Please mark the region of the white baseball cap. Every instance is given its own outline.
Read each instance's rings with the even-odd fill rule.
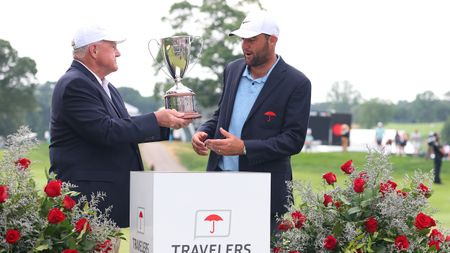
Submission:
[[[246,18],[242,22],[240,28],[234,31],[229,34],[230,36],[235,35],[242,38],[250,38],[258,35],[262,33],[270,35],[277,37],[279,36],[279,30],[278,26],[273,18],[272,18],[267,11],[255,11],[248,14]]]
[[[113,31],[103,26],[96,24],[91,24],[82,27],[76,32],[72,41],[72,46],[74,50],[92,43],[104,40],[109,41],[120,43],[127,39],[122,36],[117,34]]]

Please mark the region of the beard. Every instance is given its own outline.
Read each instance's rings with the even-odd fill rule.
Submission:
[[[267,43],[265,43],[263,48],[256,53],[256,52],[249,56],[245,54],[244,55],[245,60],[248,66],[252,67],[256,67],[265,64],[269,59],[269,49],[268,40]]]

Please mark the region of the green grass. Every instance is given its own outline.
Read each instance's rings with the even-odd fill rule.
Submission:
[[[430,132],[440,132],[443,128],[444,123],[442,122],[434,122],[430,123],[413,123],[415,124],[407,123],[389,123],[385,125],[385,129],[392,129],[403,130],[410,134],[415,130],[417,129],[420,134],[421,134],[422,138],[425,138],[429,133]]]

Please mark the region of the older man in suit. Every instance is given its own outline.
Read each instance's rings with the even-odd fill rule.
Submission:
[[[110,217],[121,227],[129,227],[129,221],[130,171],[144,170],[139,151],[138,143],[168,139],[169,133],[169,128],[179,128],[187,126],[192,120],[183,118],[184,114],[171,110],[163,110],[138,116],[131,117],[126,110],[124,103],[118,91],[105,77],[118,69],[116,58],[121,55],[116,45],[125,40],[121,37],[116,35],[105,27],[97,25],[89,25],[79,29],[72,42],[74,59],[71,66],[56,84],[52,98],[50,158],[51,165],[50,172],[56,173],[58,178],[78,186],[75,190],[88,197],[93,193],[100,192],[106,193],[106,200],[100,203],[100,209],[104,209],[112,205],[112,212]]]
[[[290,160],[291,156],[300,152],[304,143],[308,124],[310,109],[311,85],[309,79],[301,72],[284,62],[282,58],[274,52],[279,35],[279,30],[277,25],[267,12],[259,11],[248,14],[238,30],[233,31],[230,35],[239,36],[242,40],[243,59],[239,59],[228,64],[224,71],[224,86],[218,108],[211,119],[202,124],[194,135],[192,141],[193,148],[200,155],[210,154],[207,167],[207,171],[236,171],[271,172],[271,229],[273,233],[276,229],[276,215],[283,215],[287,210],[288,199],[291,195],[287,186],[286,182],[292,180],[292,172]]]

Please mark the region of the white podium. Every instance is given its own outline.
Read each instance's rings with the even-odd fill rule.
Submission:
[[[188,172],[184,173],[172,172],[131,172],[130,233],[130,252],[145,253],[270,253],[270,173],[221,172],[206,172],[202,173]]]

